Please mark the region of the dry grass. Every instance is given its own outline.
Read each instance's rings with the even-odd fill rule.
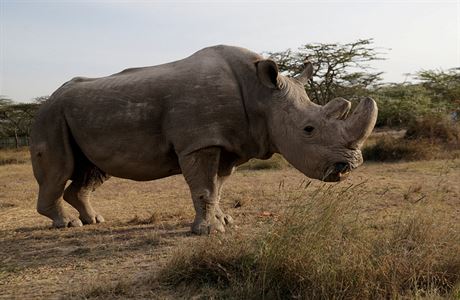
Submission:
[[[135,182],[113,178],[95,192],[93,205],[107,220],[105,224],[60,230],[49,229],[50,221],[35,212],[36,187],[29,163],[0,166],[0,298],[74,298],[78,299],[93,298],[110,299],[143,298],[170,299],[195,297],[200,298],[257,297],[262,290],[266,298],[298,294],[306,297],[307,289],[324,296],[367,298],[389,292],[388,296],[455,296],[454,284],[458,268],[455,258],[460,219],[460,160],[453,160],[365,165],[354,172],[350,178],[337,185],[325,185],[314,180],[306,190],[305,177],[292,168],[277,170],[239,171],[227,182],[221,206],[235,218],[237,227],[223,235],[211,237],[197,237],[189,234],[189,227],[193,217],[193,207],[183,177],[177,176],[150,182]],[[379,289],[373,294],[369,293],[377,284]],[[349,192],[343,191],[351,185]]]
[[[279,222],[275,222],[262,236],[250,240],[235,236],[228,238],[214,238],[201,243],[196,249],[177,254],[164,268],[159,277],[160,283],[173,287],[180,285],[204,287],[215,287],[214,295],[219,298],[248,299],[357,299],[365,299],[437,296],[460,296],[460,224],[433,218],[430,210],[426,211],[428,205],[416,205],[410,210],[404,211],[396,218],[381,222],[369,218],[360,205],[368,196],[366,184],[340,188],[321,186],[294,201],[286,210]]]
[[[23,148],[15,149],[0,149],[0,167],[1,165],[12,164],[21,164],[26,163],[30,161],[30,155],[28,149],[28,147],[21,147]]]

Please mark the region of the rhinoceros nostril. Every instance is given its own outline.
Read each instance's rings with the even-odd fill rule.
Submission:
[[[340,163],[335,163],[334,167],[336,172],[339,173],[345,173],[350,170],[350,165],[348,163],[342,162],[338,162]]]

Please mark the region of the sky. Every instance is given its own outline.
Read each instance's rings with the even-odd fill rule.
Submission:
[[[19,102],[29,102],[35,97],[49,95],[63,83],[76,76],[97,77],[109,75],[130,67],[155,65],[183,58],[204,47],[219,44],[242,46],[259,53],[267,51],[280,51],[290,48],[295,49],[307,43],[345,43],[368,38],[374,38],[374,45],[385,52],[386,60],[377,62],[372,66],[377,70],[385,72],[383,76],[386,82],[403,82],[408,74],[424,69],[446,69],[460,66],[460,0],[438,1],[385,0],[377,1],[289,1],[226,0],[208,1],[110,1],[106,0],[92,1],[42,1],[0,0],[0,94]]]

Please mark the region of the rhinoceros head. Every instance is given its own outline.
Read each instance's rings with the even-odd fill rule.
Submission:
[[[326,181],[340,181],[352,170],[362,164],[363,160],[360,148],[373,129],[377,118],[377,106],[374,100],[370,98],[364,98],[349,116],[351,103],[343,98],[337,98],[322,106],[312,103],[305,92],[304,86],[311,77],[313,72],[311,63],[306,62],[304,72],[296,78],[291,78],[280,75],[276,63],[270,60],[262,60],[257,63],[257,71],[258,77],[266,90],[264,95],[270,99],[261,99],[268,107],[268,125],[272,142],[277,150],[297,169],[309,177]]]

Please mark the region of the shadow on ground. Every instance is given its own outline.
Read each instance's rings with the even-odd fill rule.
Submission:
[[[91,262],[103,259],[129,256],[134,255],[138,252],[152,251],[159,247],[166,247],[173,239],[190,237],[190,225],[187,221],[174,224],[164,223],[145,225],[129,225],[121,223],[115,224],[110,222],[103,224],[85,226],[81,228],[54,229],[42,226],[32,227],[19,227],[12,232],[0,231],[0,236],[5,236],[1,240],[3,251],[0,255],[1,266],[0,272],[7,272],[51,266],[56,267],[62,267],[74,263],[80,263]]]

